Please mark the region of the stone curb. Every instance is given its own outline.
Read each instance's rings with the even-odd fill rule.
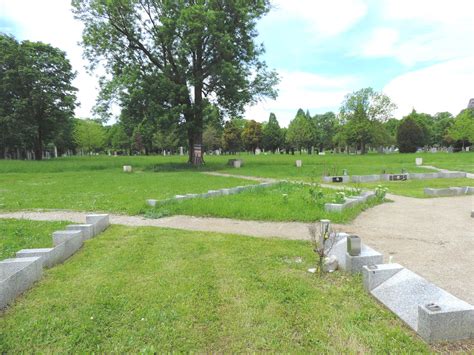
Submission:
[[[392,174],[385,174],[363,175],[341,176],[323,176],[323,183],[346,183],[350,182],[361,183],[381,181],[395,181],[416,180],[433,179],[442,178],[446,179],[453,178],[466,178],[468,174],[464,172],[438,172],[434,173],[414,173]]]
[[[467,187],[460,187],[438,188],[424,188],[424,194],[428,196],[452,196],[473,195],[474,193],[474,187],[470,187],[466,186]]]
[[[253,185],[239,186],[231,188],[225,188],[217,190],[209,190],[207,193],[197,194],[177,195],[172,198],[161,200],[151,199],[147,199],[146,202],[148,206],[155,207],[159,203],[166,203],[168,202],[184,200],[196,198],[203,198],[214,197],[224,195],[231,195],[240,193],[243,191],[256,188],[266,188],[281,183],[281,181],[277,181],[273,182],[265,182],[258,184]]]
[[[361,195],[357,196],[353,196],[346,198],[345,202],[341,204],[333,203],[327,203],[323,206],[325,206],[325,210],[329,212],[342,212],[344,209],[352,207],[358,204],[366,202],[366,201],[375,197],[375,192],[371,191],[367,191],[369,192],[363,192]]]
[[[63,262],[76,253],[82,246],[85,240],[95,236],[105,230],[109,225],[109,215],[103,214],[99,215],[86,215],[87,224],[69,225],[66,230],[53,232],[52,237],[53,248],[24,249],[17,252],[15,258],[0,261],[0,309],[7,307],[16,297],[28,289],[37,281],[41,278],[42,274],[43,268],[50,268],[58,264]]]

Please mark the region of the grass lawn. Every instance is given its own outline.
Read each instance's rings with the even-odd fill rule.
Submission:
[[[46,209],[63,209],[85,211],[102,211],[129,214],[133,215],[143,213],[146,208],[145,200],[150,198],[161,199],[172,197],[177,194],[200,193],[213,189],[250,184],[248,180],[203,175],[199,172],[184,168],[180,170],[162,171],[153,172],[153,164],[159,157],[145,159],[137,158],[137,166],[133,158],[123,159],[118,161],[111,157],[91,157],[90,159],[78,158],[61,159],[44,162],[21,162],[0,161],[0,167],[4,172],[0,174],[0,210]],[[129,174],[122,172],[122,164],[131,160],[136,172]],[[29,166],[30,172],[24,169]]]
[[[42,280],[22,297],[0,317],[0,351],[7,353],[32,352],[161,352],[176,351],[191,352],[243,352],[262,351],[293,352],[428,353],[430,349],[392,314],[377,303],[363,290],[360,278],[338,273],[331,274],[321,279],[305,270],[314,265],[314,255],[308,242],[267,239],[151,228],[130,228],[113,226],[97,238],[87,241],[83,249],[65,263],[47,271]]]
[[[14,257],[17,251],[27,248],[35,248],[52,247],[52,233],[53,231],[65,229],[63,228],[71,222],[44,222],[24,220],[0,219],[0,260],[12,257]]]
[[[423,162],[425,165],[429,165],[445,169],[457,171],[463,171],[467,172],[474,173],[474,152],[463,152],[461,153],[426,153],[419,156],[423,158]]]
[[[361,204],[340,213],[336,212],[325,212],[323,203],[330,202],[335,202],[335,196],[336,190],[317,188],[323,195],[316,200],[309,192],[317,190],[306,185],[283,183],[267,188],[256,188],[245,191],[240,194],[207,198],[199,198],[181,201],[164,202],[145,214],[150,217],[158,217],[170,215],[184,215],[231,218],[248,220],[293,221],[311,222],[325,218],[337,223],[347,222],[353,219],[363,210],[380,202],[375,200]],[[346,194],[359,194],[353,189],[347,188]]]
[[[436,179],[420,180],[394,181],[390,182],[386,181],[374,183],[352,184],[347,184],[350,186],[354,186],[361,187],[365,189],[375,189],[379,184],[388,188],[388,193],[410,197],[423,198],[431,198],[433,197],[424,195],[424,188],[444,188],[451,187],[474,186],[474,180],[465,178],[463,179]]]

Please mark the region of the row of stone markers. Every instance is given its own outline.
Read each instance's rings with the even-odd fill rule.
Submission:
[[[242,186],[239,186],[231,188],[225,188],[217,190],[210,190],[206,193],[196,194],[176,195],[171,198],[163,200],[159,200],[151,199],[145,200],[148,206],[155,207],[157,203],[162,203],[174,201],[178,201],[196,198],[206,198],[227,195],[237,194],[247,190],[258,188],[264,188],[272,186],[281,183],[277,181],[271,182],[266,182],[258,184]]]
[[[373,296],[393,312],[422,337],[428,343],[474,339],[474,306],[456,297],[435,285],[413,272],[396,263],[384,264],[382,254],[360,242],[359,238],[343,233],[335,233],[330,236],[332,242],[325,245],[333,245],[328,251],[328,256],[337,258],[337,265],[339,269],[352,273],[362,273],[363,277],[364,288]],[[359,250],[354,250],[353,244],[360,244]],[[359,243],[350,242],[353,238],[359,239]]]
[[[413,173],[391,174],[356,175],[327,176],[323,176],[323,182],[326,183],[349,183],[347,182],[364,183],[382,181],[398,181],[415,180],[436,179],[441,178],[445,179],[452,178],[467,178],[467,172],[437,172],[435,173]]]
[[[7,259],[0,262],[0,309],[4,308],[14,300],[19,295],[31,287],[37,281],[41,279],[44,268],[50,268],[65,261],[79,250],[85,241],[96,236],[105,230],[109,225],[109,215],[105,214],[86,215],[86,224],[67,225],[66,230],[53,232],[52,236],[53,248],[25,249],[21,250],[16,253],[16,258]]]

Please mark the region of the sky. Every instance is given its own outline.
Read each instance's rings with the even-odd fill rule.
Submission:
[[[431,114],[446,111],[456,114],[467,106],[469,99],[474,97],[474,0],[272,0],[273,10],[258,23],[259,39],[267,49],[264,58],[269,66],[280,74],[279,95],[276,100],[267,100],[245,110],[245,118],[265,122],[271,112],[275,113],[281,125],[286,127],[300,107],[313,114],[331,111],[337,112],[346,94],[369,86],[388,95],[399,107],[393,114],[399,119],[414,109]],[[77,117],[89,117],[98,92],[97,78],[87,73],[80,45],[82,25],[72,17],[69,0],[0,0],[0,32],[9,33],[21,40],[25,39],[49,43],[65,51],[78,75],[74,83],[79,90],[78,97],[81,105],[76,110]]]

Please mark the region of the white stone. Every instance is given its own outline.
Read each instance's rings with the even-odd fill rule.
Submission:
[[[91,224],[76,224],[74,225],[68,225],[66,228],[66,230],[78,230],[82,231],[82,234],[83,240],[87,240],[93,237],[94,237],[94,226]]]
[[[132,166],[128,165],[124,165],[126,166],[123,166],[123,172],[131,173],[132,171]]]
[[[107,214],[92,214],[86,216],[86,223],[89,224],[93,224],[94,226],[94,235],[97,235],[104,231],[110,224],[109,219],[109,215]]]
[[[419,166],[423,165],[423,158],[418,158],[414,159],[416,160],[416,165]]]
[[[301,168],[302,166],[302,160],[296,160],[296,166],[297,168]]]

